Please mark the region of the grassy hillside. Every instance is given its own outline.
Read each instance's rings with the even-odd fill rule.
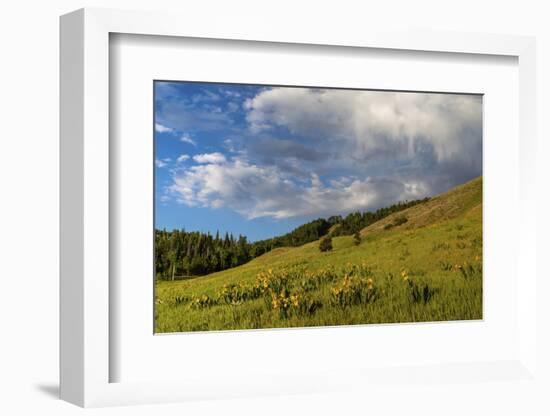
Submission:
[[[392,224],[398,218],[404,215],[408,220],[400,229],[409,230],[431,225],[435,225],[448,220],[467,214],[475,216],[478,215],[481,220],[482,196],[482,178],[478,177],[447,192],[439,195],[421,204],[409,208],[405,211],[392,214],[380,221],[362,230],[363,235],[373,234],[384,229],[388,224]]]
[[[160,281],[156,282],[156,332],[169,332],[328,325],[480,319],[482,315],[482,180],[478,178],[430,200],[390,216],[362,230],[362,243],[356,247],[351,236],[333,238],[333,251],[320,253],[317,241],[300,247],[276,249],[242,266],[190,280],[170,282]]]

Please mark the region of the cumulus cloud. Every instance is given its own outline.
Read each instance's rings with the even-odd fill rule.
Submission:
[[[391,92],[379,91],[321,90],[298,88],[273,88],[262,92],[245,102],[250,130],[254,133],[269,131],[276,127],[288,129],[290,133],[315,139],[320,146],[324,142],[338,142],[352,148],[355,155],[367,157],[391,153],[405,157],[414,157],[415,142],[424,142],[431,145],[439,161],[462,157],[463,150],[469,148],[471,144],[479,145],[481,138],[481,97],[472,95]]]
[[[252,164],[245,160],[237,159],[224,163],[208,163],[194,166],[175,175],[170,191],[180,203],[190,206],[217,208],[225,207],[235,211],[249,219],[261,217],[285,218],[294,217],[330,215],[380,207],[401,200],[417,198],[425,196],[426,190],[422,184],[411,182],[401,182],[394,179],[369,177],[363,180],[351,178],[344,178],[338,183],[333,181],[329,186],[325,185],[317,174],[312,174],[308,182],[298,182],[274,166],[260,166]]]
[[[225,156],[222,153],[218,152],[213,152],[215,153],[204,154],[200,154],[193,156],[193,160],[198,163],[205,164],[211,163],[214,164],[219,164],[225,162],[226,160]]]
[[[180,137],[181,141],[195,146],[203,152],[192,156],[184,154],[177,159],[177,163],[190,162],[175,167],[168,192],[173,199],[188,206],[230,209],[249,219],[262,217],[283,218],[298,217],[309,218],[376,209],[400,201],[434,195],[482,174],[482,96],[467,95],[295,88],[263,88],[242,96],[244,104],[238,109],[222,99],[236,99],[228,91],[220,90],[218,96],[206,96],[194,109],[182,101],[164,103],[159,121],[200,138],[199,144],[187,133]],[[202,132],[209,132],[202,140]]]

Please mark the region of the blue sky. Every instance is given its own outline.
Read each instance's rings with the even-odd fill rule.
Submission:
[[[482,125],[481,96],[306,88],[251,86],[244,85],[155,81],[155,228],[195,230],[246,235],[252,241],[282,234],[311,219],[375,209],[400,201],[435,195],[481,174]]]

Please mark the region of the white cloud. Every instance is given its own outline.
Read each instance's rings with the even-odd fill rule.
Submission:
[[[261,217],[286,218],[300,216],[324,216],[376,208],[401,200],[419,198],[426,195],[427,187],[421,183],[405,183],[390,179],[368,178],[364,180],[346,178],[326,186],[316,174],[312,174],[308,182],[295,182],[288,176],[273,166],[268,167],[255,165],[243,160],[236,159],[222,164],[211,163],[194,166],[187,170],[177,173],[169,190],[178,201],[189,206],[217,208],[225,207],[235,211],[249,219]]]
[[[166,133],[173,132],[173,129],[165,126],[161,124],[157,123],[155,123],[155,131],[161,133]]]
[[[174,166],[173,181],[168,191],[171,198],[189,206],[230,209],[249,219],[261,217],[281,218],[326,216],[376,209],[399,201],[415,199],[436,194],[481,174],[482,146],[482,101],[480,96],[460,95],[338,90],[321,90],[294,88],[262,89],[254,98],[246,100],[243,106],[248,127],[242,134],[233,134],[222,143],[233,157],[219,152],[198,154],[194,156],[182,155],[177,159],[178,163],[192,159],[196,164]],[[212,108],[207,117],[179,122],[199,123],[189,130],[177,127],[178,131],[214,130],[209,118],[217,114]],[[184,134],[179,140],[197,146],[189,134]],[[218,126],[233,124],[220,119]]]
[[[190,159],[190,156],[186,154],[183,154],[181,155],[176,159],[177,163],[181,163]]]
[[[155,163],[156,167],[161,168],[167,167],[168,161],[157,159],[156,158]]]
[[[194,146],[198,145],[197,144],[191,137],[189,134],[185,133],[180,137],[180,141],[186,143],[190,144]]]
[[[439,161],[471,156],[471,152],[464,152],[475,145],[481,147],[481,97],[469,95],[337,90],[320,90],[296,88],[273,88],[262,92],[245,102],[248,122],[252,133],[267,132],[275,127],[286,127],[290,133],[313,138],[318,141],[337,142],[357,156],[366,157],[382,153],[393,152],[409,158],[414,157],[417,141],[431,145]]]
[[[225,156],[221,153],[217,152],[213,152],[215,153],[200,154],[193,156],[193,160],[198,163],[205,164],[217,164],[224,163],[226,160]]]

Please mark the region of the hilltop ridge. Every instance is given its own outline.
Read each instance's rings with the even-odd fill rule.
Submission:
[[[408,221],[399,226],[402,229],[408,230],[436,224],[464,215],[471,211],[481,210],[482,206],[482,178],[481,176],[449,190],[432,198],[427,201],[406,209],[400,212],[394,213],[361,230],[361,235],[367,235],[381,231],[389,225],[394,224],[397,219],[404,216]]]

